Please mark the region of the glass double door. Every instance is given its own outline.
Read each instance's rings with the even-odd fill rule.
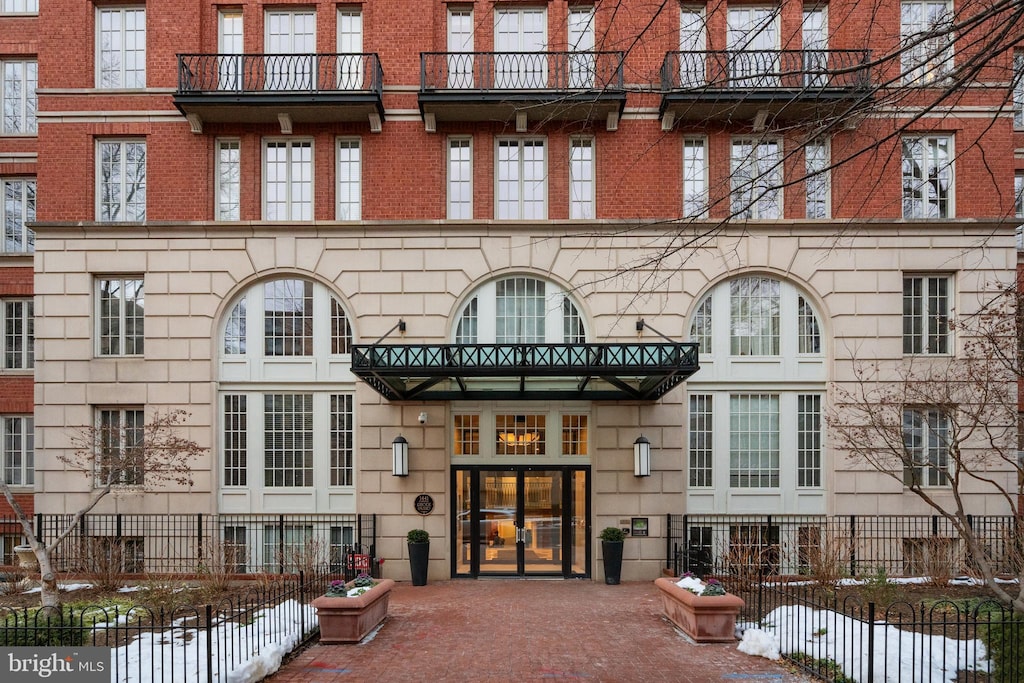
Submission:
[[[519,466],[497,467],[488,466],[454,467],[455,514],[453,574],[457,576],[584,576],[588,574],[590,549],[587,532],[589,516],[589,467]]]

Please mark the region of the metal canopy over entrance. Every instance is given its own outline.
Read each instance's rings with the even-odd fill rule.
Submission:
[[[427,345],[389,344],[354,345],[352,349],[352,371],[388,400],[543,400],[620,400],[655,401],[699,369],[697,343],[664,343],[588,344],[442,344]]]

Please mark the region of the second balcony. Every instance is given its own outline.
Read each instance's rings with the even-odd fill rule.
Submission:
[[[173,104],[188,118],[194,132],[201,132],[203,122],[230,123],[280,123],[283,132],[290,132],[291,122],[329,121],[334,122],[368,121],[372,130],[379,132],[384,115],[382,99],[383,73],[377,54],[178,54],[179,78]]]
[[[517,130],[523,130],[529,121],[560,120],[604,122],[608,129],[615,130],[626,99],[623,78],[623,52],[571,52],[453,52],[421,54],[421,85],[419,95],[419,105],[429,131],[439,121],[459,122],[478,121],[515,122]]]

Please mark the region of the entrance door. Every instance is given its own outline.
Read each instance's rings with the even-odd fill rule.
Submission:
[[[587,576],[589,567],[588,516],[589,487],[588,478],[589,468],[574,467],[526,466],[495,467],[475,466],[454,469],[455,489],[454,575],[557,576]]]

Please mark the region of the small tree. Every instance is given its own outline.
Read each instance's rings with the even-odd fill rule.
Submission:
[[[81,519],[105,497],[121,485],[147,490],[169,483],[185,486],[192,486],[190,462],[208,450],[177,433],[189,415],[181,409],[155,414],[146,424],[124,424],[116,420],[101,420],[100,424],[73,428],[71,436],[72,450],[56,457],[70,469],[80,471],[94,483],[90,499],[69,518],[57,535],[43,543],[37,540],[31,519],[20,506],[5,481],[0,483],[5,497],[21,525],[39,564],[42,584],[41,603],[44,608],[60,609],[60,597],[51,555],[77,527]]]
[[[962,352],[952,356],[914,357],[905,361],[854,361],[855,381],[834,385],[835,402],[826,420],[837,446],[855,460],[894,479],[950,523],[965,546],[969,560],[997,596],[1016,611],[1024,614],[1024,569],[1012,543],[985,544],[970,522],[971,498],[995,495],[1019,525],[1021,468],[1017,445],[1018,383],[1020,376],[1020,344],[1017,334],[1017,302],[1021,295],[1013,288],[999,293],[976,315],[955,325],[962,342]],[[1011,571],[1018,575],[1017,585],[994,582],[996,574]]]

